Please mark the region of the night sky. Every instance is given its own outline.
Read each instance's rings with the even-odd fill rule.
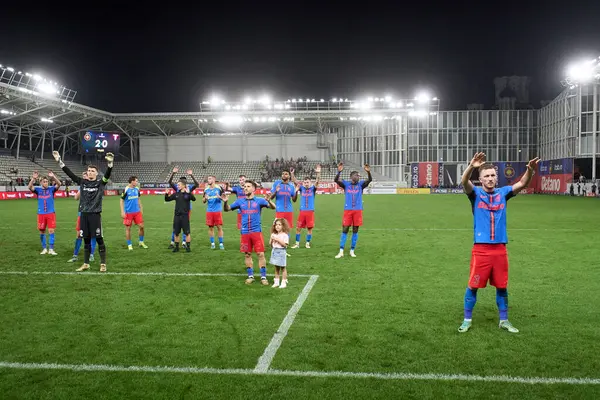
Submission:
[[[600,1],[540,2],[456,2],[408,2],[400,7],[399,2],[348,2],[327,6],[325,2],[217,1],[212,2],[193,2],[198,6],[172,6],[173,2],[146,3],[131,8],[80,2],[70,6],[53,4],[49,9],[35,5],[2,5],[0,25],[0,64],[9,65],[24,71],[40,73],[78,91],[76,102],[114,112],[199,111],[198,103],[215,93],[232,102],[268,93],[273,99],[383,96],[389,94],[402,98],[413,97],[417,90],[426,89],[441,98],[442,109],[464,109],[467,103],[483,103],[490,108],[494,101],[493,77],[508,75],[524,75],[532,77],[531,98],[537,108],[540,100],[554,98],[561,90],[560,79],[570,60],[600,56]],[[494,6],[474,6],[488,3]]]

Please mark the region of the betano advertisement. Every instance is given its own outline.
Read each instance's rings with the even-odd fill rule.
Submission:
[[[411,164],[411,187],[415,188],[420,187],[428,186],[432,187],[441,185],[444,179],[443,172],[444,172],[442,163],[434,162],[424,162],[420,163],[415,163]]]
[[[563,194],[568,192],[568,185],[573,181],[573,159],[565,158],[566,159],[561,159],[542,161],[538,164],[538,170],[537,179],[534,180],[536,192],[548,194]]]

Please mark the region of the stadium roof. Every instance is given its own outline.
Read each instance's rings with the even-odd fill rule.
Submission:
[[[28,90],[0,81],[0,130],[9,133],[26,132],[34,137],[41,137],[42,133],[58,136],[64,136],[76,140],[79,133],[89,130],[98,130],[110,132],[121,132],[130,137],[149,135],[165,136],[186,135],[283,133],[315,133],[315,125],[338,123],[350,120],[362,120],[366,121],[393,118],[398,115],[407,115],[415,112],[415,107],[409,102],[375,102],[367,107],[360,103],[345,101],[292,101],[268,107],[230,103],[223,107],[210,107],[203,103],[199,112],[146,113],[113,113],[78,104],[65,97],[50,95],[34,90]],[[428,110],[418,111],[425,114],[439,110],[439,105],[430,105]]]

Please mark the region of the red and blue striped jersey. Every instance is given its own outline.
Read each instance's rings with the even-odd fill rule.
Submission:
[[[276,207],[276,212],[293,212],[292,199],[295,193],[295,186],[291,183],[285,183],[280,180],[276,180],[271,189],[271,193],[275,193]]]
[[[37,186],[33,188],[33,192],[37,195],[38,203],[38,214],[42,215],[45,214],[50,214],[55,212],[54,197],[57,188],[53,185],[45,189],[41,186]]]
[[[301,185],[299,189],[300,199],[300,211],[315,211],[315,202],[316,188],[314,185],[308,188]]]
[[[230,206],[231,210],[240,210],[242,215],[242,221],[241,234],[245,234],[257,232],[262,232],[261,225],[261,212],[263,207],[269,207],[269,203],[263,198],[242,199],[238,199]]]
[[[515,195],[510,185],[495,189],[491,194],[487,192],[481,187],[475,187],[468,196],[471,203],[474,220],[474,243],[491,244],[504,244],[508,243],[506,216],[507,201]]]

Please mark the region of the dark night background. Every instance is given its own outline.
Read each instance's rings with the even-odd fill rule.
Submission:
[[[339,3],[327,5],[323,2],[219,2],[177,4],[173,3],[142,3],[129,7],[119,3],[54,3],[50,6],[24,5],[2,5],[0,63],[30,72],[36,72],[78,91],[76,102],[114,112],[198,111],[198,103],[215,93],[232,102],[267,92],[273,99],[382,96],[389,93],[402,98],[412,97],[418,89],[426,89],[441,98],[442,109],[464,109],[467,103],[483,103],[490,109],[494,100],[493,77],[508,75],[523,75],[532,77],[531,98],[536,109],[542,100],[554,98],[561,90],[560,79],[570,60],[600,56],[600,2],[441,2]]]

